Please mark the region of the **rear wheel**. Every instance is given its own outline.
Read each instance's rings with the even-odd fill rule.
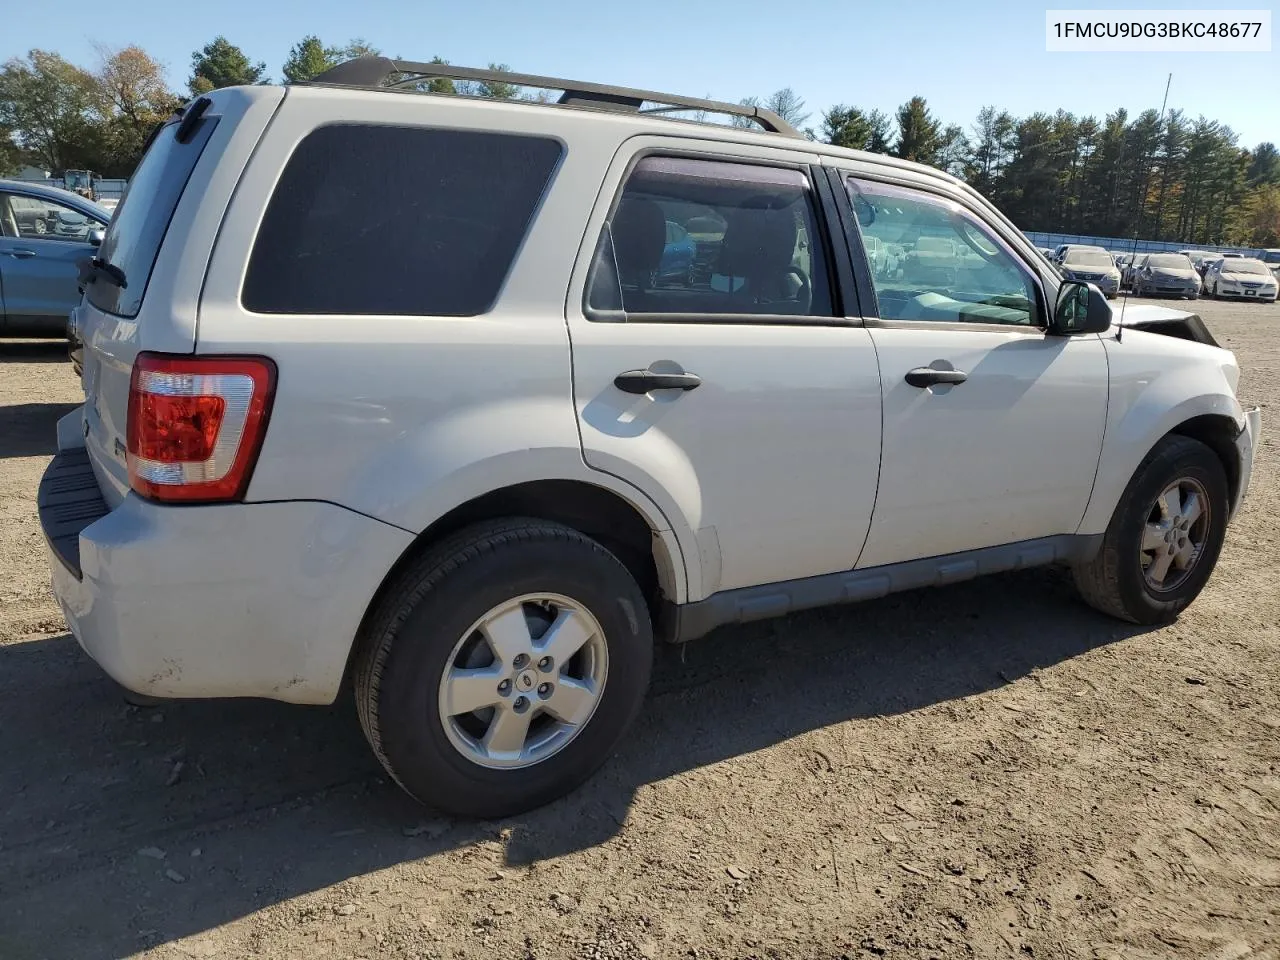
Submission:
[[[606,760],[640,709],[649,678],[653,641],[647,606],[637,584],[620,561],[598,543],[565,526],[536,520],[508,520],[470,527],[430,550],[389,589],[361,639],[354,683],[362,727],[382,765],[404,789],[421,801],[457,814],[494,818],[521,812],[557,799],[583,782]]]
[[[1172,620],[1200,593],[1212,572],[1224,541],[1229,500],[1225,470],[1214,452],[1197,440],[1172,434],[1161,441],[1139,467],[1116,508],[1099,551],[1091,561],[1074,566],[1075,581],[1085,601],[1106,614],[1136,623],[1155,624]]]

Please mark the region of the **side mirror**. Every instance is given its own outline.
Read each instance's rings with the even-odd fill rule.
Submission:
[[[1054,335],[1065,336],[1104,332],[1110,327],[1112,320],[1112,311],[1102,292],[1095,285],[1072,281],[1066,281],[1061,284],[1049,332]]]
[[[101,245],[105,237],[105,230],[102,228],[93,228],[88,235],[88,242],[95,247]]]

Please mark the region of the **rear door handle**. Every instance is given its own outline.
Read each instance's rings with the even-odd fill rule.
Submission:
[[[939,369],[931,367],[918,367],[907,372],[905,379],[909,385],[922,388],[942,384],[959,384],[967,381],[967,372],[950,369]]]
[[[679,389],[687,392],[700,386],[702,381],[697,375],[690,373],[661,373],[648,370],[632,370],[621,373],[614,378],[614,386],[626,393],[641,395],[654,390],[667,389]]]
[[[23,248],[11,250],[9,255],[17,259],[22,259],[31,258],[36,256],[36,251]]]

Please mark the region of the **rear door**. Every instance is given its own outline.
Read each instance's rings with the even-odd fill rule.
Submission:
[[[697,534],[704,594],[851,569],[862,548],[875,498],[880,450],[880,391],[875,352],[849,288],[837,282],[838,262],[825,222],[833,209],[826,184],[813,176],[804,154],[759,148],[704,144],[694,153],[678,141],[648,136],[626,142],[615,161],[589,229],[583,265],[568,302],[575,398],[585,459],[592,468],[626,479],[681,516]],[[688,270],[662,269],[672,258],[667,224],[677,224],[697,245]]]
[[[97,255],[111,267],[93,271],[79,315],[81,338],[84,344],[85,438],[105,500],[113,507],[127,494],[126,429],[129,384],[135,356],[142,350],[181,354],[194,353],[199,292],[223,212],[243,166],[284,93],[279,87],[229,88],[196,100],[190,119],[174,117],[157,132],[111,220]]]
[[[93,255],[94,249],[89,240],[90,230],[104,226],[69,206],[32,194],[10,191],[0,193],[0,277],[5,294],[6,332],[10,335],[48,336],[60,337],[65,333],[67,314],[81,298],[77,283],[79,262]]]

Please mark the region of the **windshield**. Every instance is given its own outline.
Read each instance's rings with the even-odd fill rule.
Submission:
[[[1192,270],[1192,264],[1186,256],[1178,254],[1164,254],[1162,255],[1153,255],[1148,258],[1146,265],[1154,268]]]
[[[1280,249],[1264,251],[1261,259],[1264,263],[1271,264],[1280,264]]]
[[[1254,259],[1244,259],[1230,258],[1225,260],[1221,269],[1221,273],[1246,274],[1270,274],[1269,270],[1261,261]]]
[[[185,143],[179,143],[174,137],[181,121],[176,117],[161,128],[133,175],[126,191],[111,220],[97,255],[100,260],[118,269],[126,279],[126,285],[119,285],[100,278],[87,285],[88,300],[102,310],[128,318],[137,316],[153,268],[170,221],[192,171],[217,122],[216,118],[201,117]]]
[[[1113,263],[1109,255],[1102,251],[1080,250],[1070,250],[1066,255],[1064,263],[1068,265],[1102,267],[1112,267]]]

